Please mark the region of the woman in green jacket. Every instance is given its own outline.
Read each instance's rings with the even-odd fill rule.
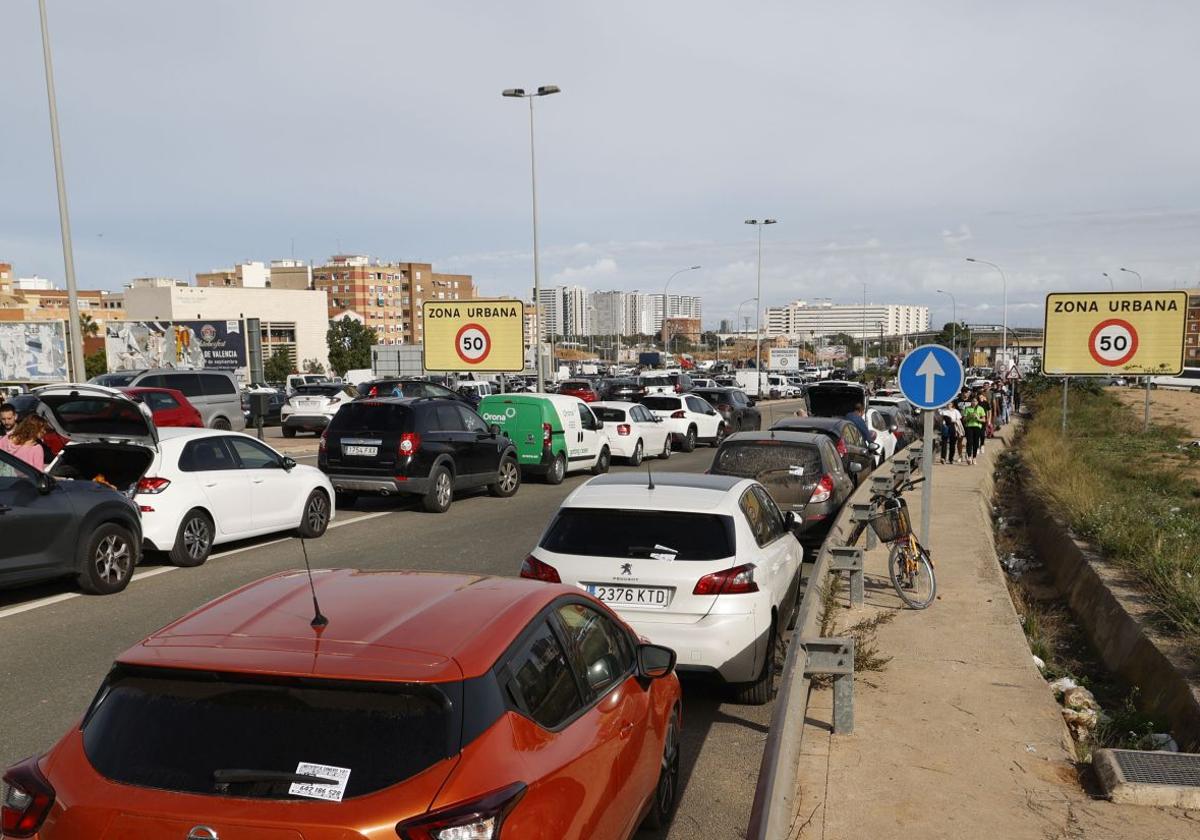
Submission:
[[[987,411],[983,403],[983,398],[981,397],[967,406],[963,413],[963,424],[965,428],[967,440],[966,447],[967,464],[974,464],[981,447],[987,415]]]

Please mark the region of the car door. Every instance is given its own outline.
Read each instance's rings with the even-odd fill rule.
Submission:
[[[657,455],[665,451],[668,433],[664,425],[642,405],[634,405],[629,411],[629,415],[637,424],[638,429],[643,441],[644,451],[649,455]]]
[[[223,438],[238,460],[241,471],[248,476],[250,484],[252,529],[256,531],[277,530],[298,526],[300,520],[299,511],[304,500],[300,497],[306,490],[289,472],[283,469],[281,456],[268,447],[249,437],[230,435]]]
[[[164,391],[148,391],[141,394],[142,401],[150,408],[155,424],[160,427],[175,427],[187,425],[188,418],[182,407],[172,395]]]
[[[471,449],[463,420],[457,409],[457,405],[450,401],[439,401],[424,413],[428,421],[427,431],[422,433],[422,448],[429,444],[435,453],[445,453],[453,459],[456,486],[461,487],[471,473],[469,453]]]
[[[750,401],[744,393],[738,390],[731,392],[732,401],[742,417],[742,429],[747,430],[757,430],[761,429],[761,415],[759,411],[756,407],[751,406]]]
[[[599,427],[599,422],[589,407],[580,401],[576,406],[580,426],[578,434],[578,451],[570,460],[595,461],[598,457],[602,446],[608,442],[604,433]]]
[[[683,399],[693,421],[696,425],[698,437],[705,439],[715,438],[722,419],[718,412],[704,400],[693,395],[687,395]]]
[[[37,488],[38,471],[7,453],[0,452],[0,535],[0,580],[10,579],[15,583],[26,576],[36,577],[39,570],[57,566],[69,568],[74,565],[77,554],[77,517],[67,493],[57,489],[43,495]]]
[[[250,478],[247,471],[241,470],[235,455],[226,443],[224,436],[203,436],[188,442],[180,453],[179,468],[194,483],[198,500],[211,513],[219,538],[230,539],[253,531],[252,495]]]
[[[759,574],[754,577],[761,587],[769,589],[772,593],[772,603],[779,606],[780,630],[785,625],[799,585],[800,546],[787,527],[784,516],[767,491],[757,483],[745,492],[754,496],[757,502],[760,515],[755,535],[763,554],[764,563],[758,565],[768,571],[767,581],[759,581]]]
[[[479,482],[492,482],[498,474],[501,451],[498,438],[490,429],[489,425],[473,410],[464,405],[455,406],[462,419],[466,435],[464,455],[465,464],[472,474],[478,477]]]

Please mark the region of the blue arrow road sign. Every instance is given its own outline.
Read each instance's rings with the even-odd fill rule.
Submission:
[[[900,366],[898,376],[900,389],[913,406],[923,409],[936,409],[950,403],[960,391],[964,382],[964,373],[961,363],[951,350],[940,345],[932,344],[918,347],[907,354]]]

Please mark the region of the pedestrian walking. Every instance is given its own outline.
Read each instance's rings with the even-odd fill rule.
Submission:
[[[46,464],[44,451],[41,440],[47,428],[44,420],[36,415],[30,415],[16,424],[15,428],[7,435],[0,439],[0,450],[8,453],[39,470],[43,470]]]
[[[967,406],[963,413],[963,423],[966,433],[966,463],[970,465],[975,463],[977,456],[981,451],[987,412],[982,397],[973,404]]]
[[[950,415],[950,410],[939,413],[940,429],[940,463],[953,465],[958,436],[954,420]]]

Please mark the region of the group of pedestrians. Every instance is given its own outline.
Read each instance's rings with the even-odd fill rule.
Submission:
[[[1008,423],[1011,404],[1010,388],[1004,384],[993,387],[989,384],[981,388],[963,389],[955,401],[938,412],[937,423],[940,441],[940,464],[954,464],[957,460],[968,465],[973,465],[984,450],[987,438],[993,437],[994,430]]]
[[[43,440],[50,428],[44,419],[33,413],[19,420],[16,408],[10,403],[4,403],[0,408],[0,450],[5,452],[39,470],[43,470],[51,458],[49,446]]]

